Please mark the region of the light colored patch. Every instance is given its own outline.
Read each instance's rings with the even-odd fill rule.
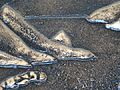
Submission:
[[[118,90],[120,90],[120,82],[118,85]]]
[[[39,65],[39,62],[45,62],[50,61],[48,62],[52,61],[51,62],[55,61],[55,58],[51,56],[44,53],[39,54],[41,53],[34,50],[30,50],[32,51],[29,53],[29,56],[30,54],[33,59],[33,61],[38,62]]]
[[[62,29],[61,31],[59,31],[53,38],[52,36],[52,40],[60,42],[60,43],[65,45],[68,46],[72,46],[70,38]]]
[[[104,20],[97,19],[93,20],[95,19],[88,19],[86,20],[92,23],[96,23],[94,22],[99,23],[108,23],[108,22]]]
[[[107,24],[104,26],[108,29],[115,30],[116,31],[120,31],[120,18],[119,20],[114,22],[110,24]]]
[[[7,86],[7,87],[14,88],[15,84],[15,82],[14,77],[12,77],[6,80]]]
[[[4,8],[3,12],[2,13],[3,19],[7,22],[5,23],[10,22],[9,18],[8,20],[7,17],[4,13],[8,12],[10,10],[8,8]]]
[[[0,20],[0,24],[3,28],[2,32],[3,31],[6,35],[7,34],[9,35],[5,38],[8,38],[12,40],[14,42],[12,44],[14,45],[16,52],[16,53],[20,53],[30,56],[35,62],[36,60],[36,64],[38,62],[39,65],[39,61],[40,62],[47,60],[46,61],[50,60],[48,61],[53,60],[51,61],[55,60],[55,58],[47,54],[40,52],[38,52],[28,47],[20,37],[16,35],[13,31],[9,30],[9,28],[1,21]],[[19,64],[28,64],[28,63],[24,61],[25,62],[16,62]]]
[[[13,16],[10,17],[17,18],[17,20],[16,21],[11,19],[12,18],[8,17],[11,21],[11,23],[8,24],[13,28],[15,32],[18,32],[22,34],[22,35],[19,36],[24,37],[22,36],[26,37],[30,37],[26,39],[28,39],[28,41],[31,41],[33,39],[33,35],[32,37],[31,35],[28,31],[24,32],[23,31],[21,28],[26,28],[26,30],[28,30],[30,29],[32,33],[37,39],[34,40],[37,40],[33,43],[37,45],[38,45],[42,48],[45,48],[47,52],[48,53],[56,58],[60,60],[78,60],[82,61],[79,59],[83,59],[81,57],[83,56],[90,60],[89,58],[95,57],[95,55],[91,52],[88,50],[81,49],[79,48],[80,49],[76,48],[72,48],[59,43],[55,42],[51,40],[50,40],[42,34],[32,26],[28,24],[20,14],[11,7],[10,6],[6,6],[9,7],[10,12],[13,11],[16,15],[15,17]],[[39,61],[43,61],[42,62],[46,60],[47,61],[54,60],[56,59],[54,59],[48,55],[42,55],[44,54],[39,55],[34,53],[36,52],[32,53],[31,54],[31,50],[29,54],[29,51],[28,54],[27,52],[28,56],[33,57],[33,62],[35,58],[36,61],[35,62]],[[19,22],[17,22],[17,21],[19,17]],[[15,26],[21,26],[19,27],[14,27]],[[14,23],[15,25],[13,26],[12,22],[13,24]],[[29,26],[29,29],[28,28]],[[36,57],[37,56],[39,57]]]
[[[0,90],[4,90],[2,86],[0,86]]]
[[[20,76],[15,76],[15,80],[20,80],[21,79]]]
[[[6,87],[5,82],[5,81],[1,83],[0,84],[4,89]]]
[[[25,79],[20,82],[16,84],[20,85],[26,85],[30,82],[29,81],[28,79]]]
[[[119,12],[120,14],[120,1],[113,3],[109,5],[102,7],[94,11],[86,18],[87,20],[87,21],[91,22],[104,23],[109,23],[107,22],[113,20],[117,17],[118,17]]]
[[[15,57],[2,51],[0,51],[0,66],[2,67],[6,66],[4,67],[9,67],[10,66],[14,68],[18,66],[18,67],[21,66],[21,68],[28,67],[32,67],[30,66],[32,65],[28,64],[29,63],[24,60],[20,58]]]
[[[30,80],[37,80],[37,76],[35,72],[31,71],[30,74]]]
[[[24,78],[28,78],[30,77],[26,74],[28,73],[24,74],[20,77]]]
[[[47,77],[47,76],[44,72],[40,72],[40,80],[42,81],[46,81]]]

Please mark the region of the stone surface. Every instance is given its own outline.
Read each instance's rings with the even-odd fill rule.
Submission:
[[[75,47],[88,49],[94,53],[98,56],[98,60],[94,62],[90,62],[68,61],[59,61],[59,63],[51,65],[47,65],[36,68],[38,69],[42,68],[42,70],[46,72],[48,76],[48,81],[45,83],[39,86],[35,85],[30,85],[26,87],[22,88],[19,89],[22,90],[73,90],[117,90],[117,84],[119,83],[115,82],[119,79],[120,69],[119,71],[120,57],[120,32],[117,32],[105,29],[103,24],[91,24],[86,21],[82,19],[63,19],[59,20],[51,19],[53,20],[50,19],[46,20],[28,20],[29,24],[30,23],[34,26],[42,33],[49,38],[50,38],[58,32],[58,31],[63,30],[69,35],[72,41],[72,45]],[[17,0],[10,4],[10,5],[15,8],[23,15],[41,15],[68,14],[88,14],[93,11],[101,7],[109,4],[119,0],[66,0]],[[11,76],[12,76],[19,73],[19,72],[23,72],[26,70],[20,69],[0,69],[0,81],[5,79],[6,77]],[[4,4],[3,1],[0,1],[1,4]]]

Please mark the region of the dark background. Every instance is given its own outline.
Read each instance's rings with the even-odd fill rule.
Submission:
[[[29,85],[23,88],[18,89],[21,90],[117,90],[117,89],[118,82],[115,81],[119,80],[119,79],[120,69],[119,71],[120,57],[120,32],[117,32],[105,29],[103,24],[91,24],[86,21],[87,20],[81,19],[48,19],[44,20],[28,20],[28,22],[32,24],[34,26],[42,33],[49,38],[50,38],[58,32],[58,31],[63,30],[69,35],[72,41],[73,48],[74,47],[87,49],[95,53],[98,57],[97,61],[92,62],[68,61],[60,61],[56,64],[52,65],[39,66],[43,71],[47,73],[48,77],[48,79],[46,83],[39,85],[41,86],[35,85]],[[61,15],[76,14],[85,15],[83,14],[88,14],[97,9],[103,6],[104,6],[119,0],[14,0],[14,2],[9,4],[14,8],[17,9],[23,16],[28,15]],[[3,80],[8,77],[11,76],[18,74],[18,73],[26,71],[27,70],[21,69],[0,69],[0,80]],[[11,0],[0,0],[0,6],[1,6]]]

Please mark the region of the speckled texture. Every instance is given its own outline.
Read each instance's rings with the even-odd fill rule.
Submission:
[[[50,65],[41,66],[42,70],[46,72],[48,76],[48,81],[40,86],[32,85],[26,86],[28,87],[20,88],[19,90],[68,90],[117,90],[117,82],[114,81],[119,79],[118,75],[120,74],[119,66],[120,62],[120,33],[105,29],[103,24],[91,24],[86,21],[82,19],[65,19],[63,20],[29,20],[28,22],[35,26],[39,31],[49,38],[50,38],[58,32],[58,31],[63,30],[69,35],[72,41],[73,46],[76,47],[84,48],[90,50],[95,53],[98,57],[98,60],[94,62],[90,62],[68,61],[60,61],[56,64]],[[109,4],[119,0],[65,0],[17,0],[13,3],[10,5],[17,9],[23,15],[31,15],[57,14],[88,14],[93,11],[101,7]],[[10,76],[20,73],[18,72],[23,72],[26,70],[16,69],[0,69],[0,80],[2,80],[9,76]]]
[[[120,14],[120,1],[113,3],[109,5],[108,5],[96,10],[90,14],[87,18],[87,20],[94,23],[95,22],[108,23],[113,22],[119,18],[120,17],[119,12]]]

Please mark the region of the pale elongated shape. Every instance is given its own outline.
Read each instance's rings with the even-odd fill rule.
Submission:
[[[106,24],[105,26],[108,30],[109,29],[117,31],[120,31],[120,17],[118,20],[110,24]]]
[[[120,90],[120,82],[118,85],[118,90]]]
[[[2,51],[0,51],[0,67],[5,68],[32,68],[32,67],[29,63],[24,60],[10,55]]]
[[[58,42],[67,46],[70,46],[71,48],[72,44],[70,38],[62,29],[61,31],[59,31],[56,35],[52,37],[52,40]]]
[[[35,64],[53,64],[51,63],[56,62],[54,57],[51,56],[40,52],[38,52],[30,48],[26,45],[22,39],[21,39],[11,30],[1,21],[0,22],[0,30],[1,28],[0,33],[0,37],[2,38],[3,36],[3,39],[2,40],[8,43],[10,47],[14,49],[14,50],[10,52],[13,54],[14,54],[14,53],[19,56],[19,54],[24,56],[25,54],[27,58],[27,59],[30,63],[34,65]]]
[[[39,48],[36,49],[43,48],[50,54],[58,59],[63,60],[82,60],[80,61],[92,60],[97,57],[93,54],[93,53],[87,50],[80,48],[71,48],[67,46],[60,44],[49,39],[39,32],[32,26],[25,21],[24,18],[11,7],[7,5],[5,5],[2,7],[1,14],[2,18],[4,22],[12,28],[12,30],[22,38],[26,39],[26,40],[34,45],[31,46],[35,45],[39,47]],[[34,48],[36,48],[35,46]]]
[[[90,22],[96,23],[94,22],[103,23],[108,23],[118,19],[118,18],[120,15],[119,16],[120,12],[120,1],[118,1],[114,3],[109,5],[96,10],[89,15],[86,19]]]
[[[1,86],[0,85],[0,90],[4,90],[5,89]]]
[[[20,87],[25,86],[32,82],[33,83],[42,83],[46,81],[47,80],[47,76],[44,72],[36,71],[27,71],[27,72],[19,74],[15,76],[10,77],[1,82],[0,85],[5,89],[18,89]]]

